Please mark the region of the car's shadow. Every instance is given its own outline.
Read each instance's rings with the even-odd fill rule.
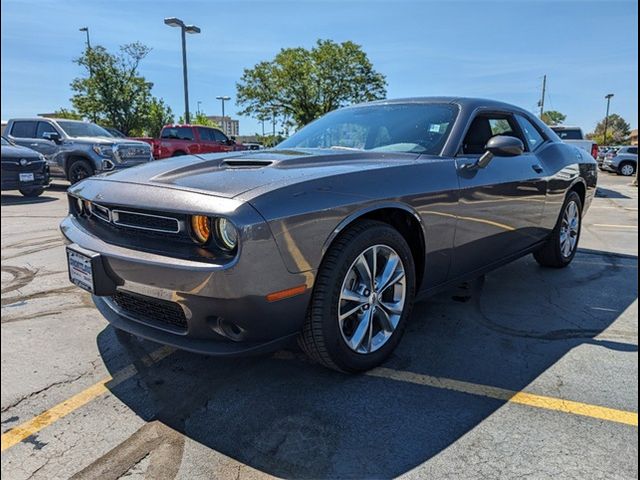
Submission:
[[[54,197],[47,196],[46,191],[40,196],[31,198],[23,196],[19,193],[13,194],[8,194],[2,193],[0,197],[0,205],[4,206],[17,205],[23,205],[45,203],[52,202],[58,199]]]
[[[603,188],[599,186],[596,192],[596,197],[602,198],[619,199],[629,199],[632,197],[623,194],[616,190],[606,189],[608,188]]]
[[[312,364],[297,352],[259,358],[217,359],[177,351],[158,364],[147,368],[141,359],[158,345],[135,339],[118,343],[110,326],[99,334],[98,345],[108,368],[113,373],[132,361],[138,366],[139,376],[112,388],[111,392],[142,418],[162,422],[199,443],[273,476],[295,478],[393,478],[427,461],[475,427],[503,405],[504,401],[365,375],[343,375]],[[637,297],[637,257],[610,255],[605,252],[582,250],[571,267],[563,270],[542,269],[529,257],[489,274],[480,291],[467,302],[453,301],[450,294],[440,295],[417,305],[401,344],[384,367],[521,391],[574,348],[587,342],[609,350],[638,351],[632,332],[597,338]]]

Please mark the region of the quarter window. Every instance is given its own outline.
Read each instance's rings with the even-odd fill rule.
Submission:
[[[529,120],[524,117],[520,115],[516,115],[516,117],[527,141],[529,144],[530,150],[532,151],[536,150],[539,146],[543,144],[545,140],[538,130]]]
[[[11,131],[11,136],[18,138],[35,138],[36,128],[36,121],[16,121],[13,125]]]
[[[628,149],[628,153],[637,155],[638,153],[638,148],[636,147],[631,147],[629,148]]]

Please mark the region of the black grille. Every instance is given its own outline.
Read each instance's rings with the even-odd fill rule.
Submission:
[[[133,317],[147,322],[170,326],[186,332],[187,326],[186,318],[183,310],[177,303],[137,294],[118,291],[111,298],[116,305],[124,311]]]
[[[114,212],[114,216],[113,220],[115,224],[120,226],[160,231],[170,233],[177,233],[179,230],[179,223],[177,219],[153,215],[144,214],[128,211],[116,210]]]

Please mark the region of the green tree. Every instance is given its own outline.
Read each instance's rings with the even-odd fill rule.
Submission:
[[[243,75],[237,85],[237,104],[244,108],[239,114],[253,116],[259,119],[286,119],[298,128],[330,111],[348,104],[385,98],[386,94],[386,81],[384,75],[375,71],[372,64],[360,46],[350,41],[339,43],[328,40],[318,40],[315,46],[309,50],[301,47],[282,49],[273,60],[260,62],[251,69],[245,69]]]
[[[566,119],[566,115],[558,111],[550,110],[551,111],[546,111],[542,113],[541,119],[545,124],[550,125],[558,125],[563,123]]]
[[[117,54],[110,53],[103,46],[96,46],[86,50],[75,62],[87,70],[87,77],[74,79],[71,84],[74,94],[71,100],[73,106],[80,115],[99,123],[111,125],[128,135],[130,132],[143,130],[148,117],[150,105],[153,99],[151,92],[152,84],[138,73],[140,62],[150,53],[150,48],[137,42],[121,46]]]
[[[155,138],[159,137],[162,127],[168,124],[172,124],[174,121],[174,116],[170,107],[166,105],[162,99],[152,98],[149,103],[148,112],[144,124],[143,131],[145,135]]]
[[[606,118],[599,122],[593,133],[587,134],[587,138],[592,140],[601,145],[620,145],[629,144],[630,126],[619,114],[611,114],[608,118],[607,134],[606,143],[604,138],[605,122]]]
[[[220,128],[219,124],[207,117],[206,113],[202,111],[192,114],[190,119],[192,125],[197,125],[211,127],[216,128]],[[185,122],[184,116],[180,116],[178,123],[184,124]]]

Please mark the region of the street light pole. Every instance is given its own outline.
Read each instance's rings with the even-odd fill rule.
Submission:
[[[182,20],[173,17],[163,19],[165,24],[172,27],[179,27],[181,30],[182,58],[183,62],[183,77],[184,89],[185,111],[185,121],[188,125],[190,122],[189,104],[188,83],[187,65],[186,44],[186,33],[194,34],[202,32],[200,28],[194,25],[186,25]]]
[[[82,27],[78,30],[86,33],[86,40],[87,50],[90,50],[91,48],[90,39],[89,28],[87,27]]]
[[[89,27],[84,27],[79,28],[79,32],[85,32],[86,36],[86,43],[87,65],[89,72],[89,78],[92,79],[93,77],[92,59],[90,55],[91,51],[90,35],[89,31]],[[94,112],[91,116],[91,120],[95,122],[97,121],[97,116]]]
[[[225,134],[229,134],[227,132],[227,123],[225,119],[225,101],[231,100],[229,96],[217,96],[216,99],[221,101],[222,107],[222,129]]]
[[[611,98],[615,95],[612,93],[605,95],[605,99],[607,100],[607,104],[605,122],[604,129],[603,142],[606,147],[607,144],[608,123],[609,119],[610,104]]]
[[[201,101],[197,101],[197,113],[199,116],[201,109],[200,111],[200,106],[202,102]]]

